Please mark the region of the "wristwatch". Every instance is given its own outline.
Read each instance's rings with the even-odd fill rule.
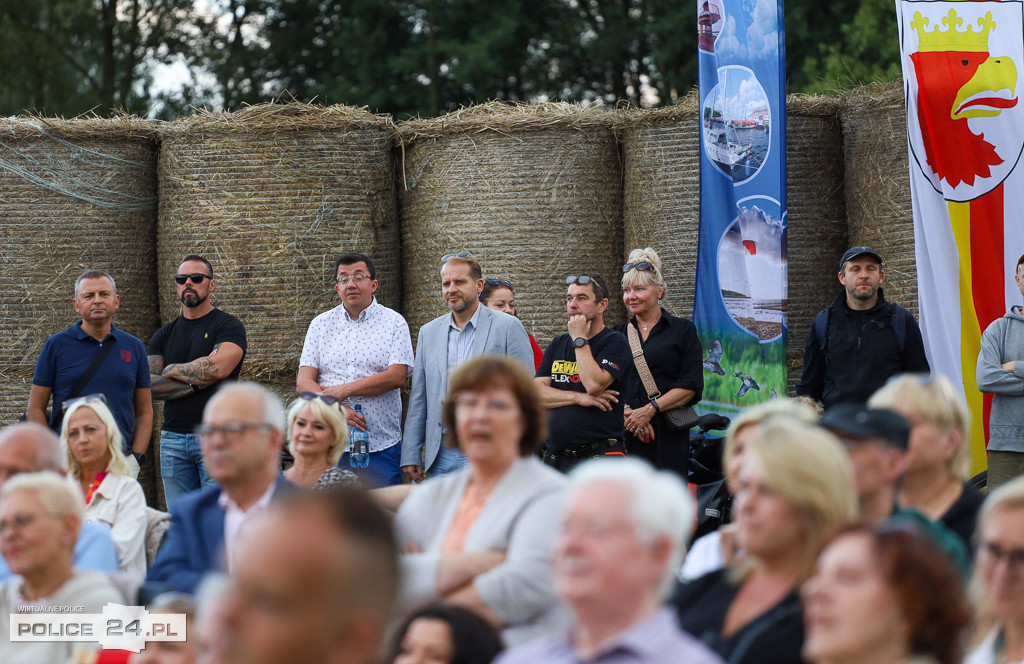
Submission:
[[[576,348],[581,348],[584,346],[589,344],[589,340],[584,337],[577,337],[572,340],[572,345]]]

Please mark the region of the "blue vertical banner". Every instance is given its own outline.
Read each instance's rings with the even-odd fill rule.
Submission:
[[[697,0],[700,122],[700,213],[694,320],[705,353],[703,410],[729,413],[786,393],[787,294],[785,49],[782,0]]]

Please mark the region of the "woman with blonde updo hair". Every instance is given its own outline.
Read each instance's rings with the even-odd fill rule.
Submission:
[[[904,374],[892,378],[869,399],[868,406],[874,408],[889,408],[904,417],[911,428],[907,454],[907,466],[897,498],[901,506],[916,509],[929,519],[939,522],[960,537],[968,551],[973,551],[973,539],[977,519],[984,497],[968,483],[967,437],[968,415],[966,404],[945,375]]]
[[[626,453],[644,457],[657,468],[674,471],[686,481],[689,444],[689,430],[671,430],[666,425],[663,412],[686,405],[694,405],[700,400],[703,388],[702,350],[695,327],[690,320],[672,315],[660,305],[666,289],[661,270],[661,260],[653,248],[631,250],[622,275],[623,301],[631,316],[629,322],[614,327],[628,338],[630,327],[638,334],[643,355],[660,395],[652,399],[645,388],[635,364],[623,378],[621,398],[625,404]]]

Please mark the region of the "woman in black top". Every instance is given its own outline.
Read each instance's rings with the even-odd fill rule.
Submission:
[[[618,325],[615,329],[628,337],[628,325],[638,331],[645,359],[660,394],[654,400],[649,397],[635,365],[624,377],[621,398],[625,401],[626,453],[644,457],[657,468],[672,470],[686,480],[689,443],[689,430],[670,431],[665,425],[663,412],[680,406],[696,404],[700,400],[703,387],[702,348],[692,321],[669,314],[660,304],[665,291],[660,258],[652,248],[631,250],[622,277],[623,300],[631,315],[630,322]]]
[[[677,608],[680,626],[715,651],[727,664],[797,664],[802,661],[803,623],[798,587],[810,575],[817,555],[826,540],[857,517],[857,505],[852,468],[847,455],[833,435],[814,425],[786,415],[776,415],[761,422],[746,442],[746,449],[740,472],[734,512],[738,541],[744,557],[731,569],[719,570],[679,586],[672,602]]]

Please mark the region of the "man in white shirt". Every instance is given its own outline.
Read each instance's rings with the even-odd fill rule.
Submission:
[[[337,397],[346,407],[346,416],[350,426],[369,433],[369,465],[354,470],[368,486],[387,486],[401,483],[402,477],[399,465],[401,453],[401,390],[413,369],[413,351],[408,324],[399,313],[380,304],[374,296],[378,286],[374,261],[360,252],[340,255],[334,265],[335,289],[343,303],[317,316],[309,326],[303,347],[295,390]],[[341,457],[340,465],[348,465],[348,452]],[[357,404],[361,406],[362,417],[354,409]]]

